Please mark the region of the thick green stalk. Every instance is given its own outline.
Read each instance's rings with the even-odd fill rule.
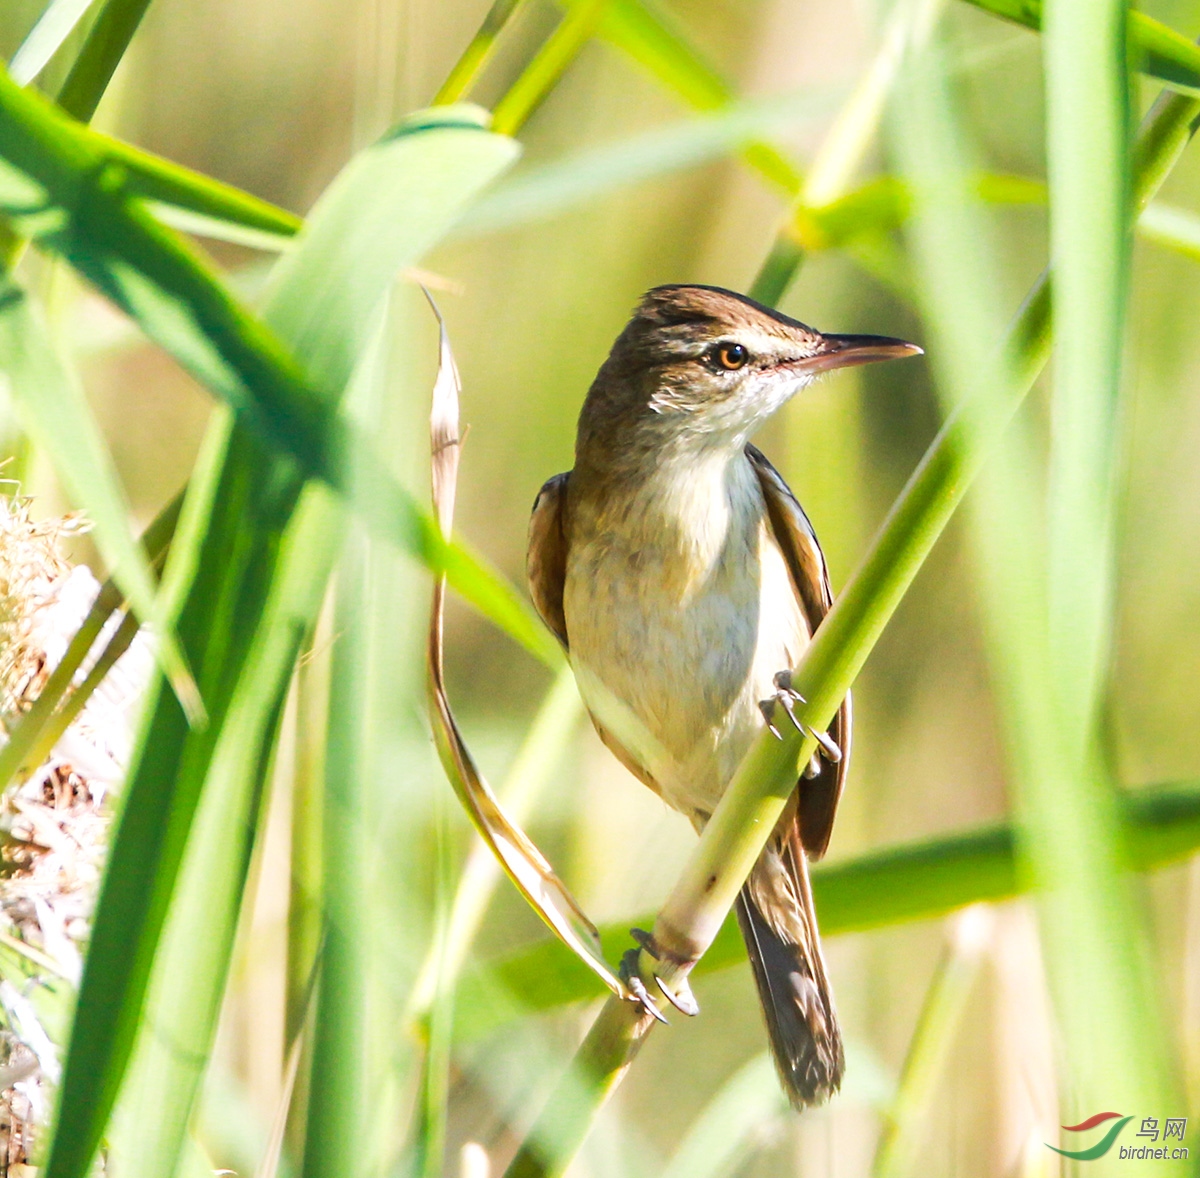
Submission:
[[[323,931],[302,1178],[325,1178],[346,1173],[347,1142],[362,1143],[367,1099],[366,982],[363,953],[367,915],[365,866],[362,849],[366,841],[366,789],[368,768],[361,753],[368,640],[363,621],[367,606],[367,571],[361,536],[345,550],[339,575],[335,616],[339,639],[334,645],[325,764],[322,889],[324,900]],[[367,1172],[361,1162],[354,1170]]]
[[[1184,93],[1200,97],[1200,47],[1170,27],[1141,12],[1130,10],[1126,12],[1131,64],[1146,74]],[[1040,0],[966,0],[972,4],[992,14],[1034,30],[1040,30],[1043,25],[1043,5]]]
[[[1046,362],[1050,341],[1049,283],[1041,279],[1031,293],[1006,339],[1012,381],[999,396],[970,396],[946,422],[888,516],[859,569],[822,624],[792,678],[805,701],[797,715],[807,726],[825,729],[900,600],[976,474]],[[656,921],[653,932],[658,945],[681,966],[641,954],[640,969],[645,978],[661,977],[669,987],[676,975],[684,974],[711,944],[794,788],[799,766],[816,746],[812,738],[803,739],[781,720],[784,739],[778,740],[765,730],[746,755]],[[636,1006],[611,998],[580,1049],[581,1071],[572,1071],[531,1132],[510,1174],[560,1174],[586,1135],[591,1119],[616,1085],[649,1027]],[[1190,136],[1200,102],[1175,95],[1152,110],[1143,136],[1159,148],[1138,172],[1138,197],[1148,200],[1164,172],[1160,152],[1176,158]],[[564,1116],[564,1092],[581,1086],[590,1094],[585,1112],[569,1116],[570,1133],[555,1130],[553,1117]]]
[[[1050,196],[1051,263],[1055,271],[1054,312],[1057,325],[1052,406],[1048,512],[1049,633],[1065,732],[1073,760],[1080,757],[1095,718],[1107,652],[1113,585],[1113,465],[1129,259],[1129,109],[1123,0],[1054,0],[1047,8],[1044,33],[1047,85],[1047,150]]]
[[[295,764],[292,775],[291,822],[285,1014],[285,1040],[290,1043],[300,1037],[310,1012],[313,980],[317,967],[322,931],[322,880],[323,790],[327,738],[326,723],[329,707],[332,618],[329,609],[317,624],[310,654],[300,660],[295,673]]]
[[[1051,259],[1055,274],[1054,305],[1056,340],[1052,396],[1044,579],[1031,568],[1033,617],[1016,613],[998,584],[990,593],[1000,617],[1014,623],[997,642],[1024,643],[1025,651],[998,657],[1025,661],[1008,692],[1014,714],[1041,695],[1038,717],[1020,717],[1041,727],[1043,739],[1017,775],[1023,846],[1036,878],[1048,973],[1069,1059],[1070,1115],[1104,1100],[1131,1107],[1158,1107],[1171,1095],[1166,1038],[1157,1018],[1155,984],[1149,972],[1145,924],[1127,880],[1117,798],[1102,755],[1101,704],[1110,658],[1115,575],[1116,432],[1130,257],[1129,110],[1125,3],[1121,0],[1054,0],[1046,6],[1044,24]],[[1021,560],[1026,547],[1014,536],[1004,555]]]
[[[1073,1093],[1090,1092],[1081,1105],[1154,1106],[1164,1093],[1159,1072],[1164,1046],[1155,1031],[1153,988],[1140,972],[1145,935],[1125,877],[1117,799],[1099,763],[1086,764],[1084,724],[1071,751],[1071,716],[1087,713],[1088,686],[1056,672],[1052,636],[1066,628],[1050,615],[1047,581],[1063,538],[1044,535],[1033,448],[1020,422],[983,474],[971,503],[984,620],[1026,866],[1032,870],[1042,921],[1044,957],[1065,1039]],[[933,46],[913,59],[896,116],[896,140],[913,188],[912,250],[939,388],[947,408],[983,382],[1000,391],[1008,380],[989,343],[1000,333],[987,291],[997,290],[999,266],[988,244],[989,228],[971,188],[969,146],[950,113],[956,108],[941,53]],[[1092,272],[1083,293],[1094,299],[1089,358],[1109,363],[1105,374],[1091,373],[1090,397],[1115,396],[1126,229],[1124,103],[1110,108],[1109,141],[1122,160],[1101,159],[1103,178],[1093,173],[1098,161],[1079,157],[1068,167],[1097,191],[1088,215],[1072,223],[1072,232],[1091,230],[1071,245],[1089,244],[1085,260]],[[1102,558],[1075,573],[1083,582],[1068,587],[1102,596],[1109,577]],[[1055,252],[1056,303],[1062,300],[1070,250]],[[1104,445],[1082,428],[1079,440],[1100,452],[1091,456],[1104,464]],[[1104,545],[1103,525],[1092,519],[1089,535],[1074,540]],[[1058,317],[1058,352],[1078,351]],[[1102,37],[1072,38],[1067,55],[1080,44],[1103,45]],[[1104,433],[1104,406],[1092,404],[1089,413]],[[1087,636],[1099,668],[1100,632]],[[1097,103],[1091,117],[1103,132],[1102,103]],[[1117,91],[1123,90],[1124,62],[1117,63]],[[1072,622],[1083,620],[1089,611],[1081,601]],[[1123,26],[1119,11],[1111,23],[1118,34]],[[1072,655],[1083,640],[1074,628]]]

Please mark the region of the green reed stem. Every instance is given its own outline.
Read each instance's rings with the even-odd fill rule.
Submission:
[[[569,10],[555,30],[494,109],[492,127],[496,133],[515,135],[556,84],[596,30],[609,0],[582,0]]]
[[[486,66],[494,51],[499,36],[524,0],[494,0],[480,27],[433,98],[431,105],[447,105],[461,100],[466,96]]]

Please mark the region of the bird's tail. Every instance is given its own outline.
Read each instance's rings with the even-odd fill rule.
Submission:
[[[786,837],[768,844],[740,894],[737,906],[738,919],[752,964],[777,1068],[791,1103],[797,1108],[826,1101],[839,1087],[844,1067],[843,1045],[820,944],[805,855],[796,827]]]

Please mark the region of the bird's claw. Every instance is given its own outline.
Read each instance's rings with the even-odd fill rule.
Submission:
[[[633,947],[623,955],[619,971],[619,975],[630,995],[630,999],[642,1007],[643,1012],[649,1015],[659,1022],[666,1025],[668,1021],[648,991],[638,972],[638,960],[641,950]]]
[[[793,725],[802,736],[809,734],[816,740],[827,760],[836,764],[842,760],[842,751],[827,733],[805,725],[795,713],[795,704],[808,702],[793,688],[791,671],[786,669],[776,673],[772,680],[777,690],[776,695],[760,702],[759,706],[769,729],[778,740],[783,738],[773,722],[774,705],[778,703],[783,707]]]
[[[677,976],[669,984],[655,973],[654,977],[659,989],[669,1002],[678,1010],[689,1017],[699,1015],[700,1007],[685,976]],[[637,928],[631,928],[630,934],[640,947],[644,950],[655,960],[661,960],[663,956],[651,932]]]
[[[768,699],[760,701],[758,706],[763,715],[768,729],[777,739],[782,740],[782,735],[773,723],[773,715],[776,698],[773,697]]]
[[[655,975],[655,979],[659,989],[673,1007],[688,1017],[694,1017],[700,1013],[700,1007],[694,995],[686,978],[682,976],[673,979],[669,985],[661,978]]]

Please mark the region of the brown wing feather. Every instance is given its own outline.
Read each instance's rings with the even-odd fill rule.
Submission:
[[[567,489],[570,471],[553,477],[544,484],[535,501],[530,522],[527,555],[527,574],[533,602],[544,622],[566,649],[568,641],[563,602],[568,547],[564,523]]]
[[[569,647],[563,601],[568,546],[565,533],[564,516],[569,476],[568,472],[553,477],[544,484],[536,498],[531,519],[527,555],[527,573],[533,602],[543,620],[556,635],[565,648]],[[601,740],[629,771],[657,794],[661,794],[659,786],[589,711],[589,715]]]
[[[815,630],[831,607],[833,599],[827,567],[812,525],[785,481],[761,452],[748,444],[746,453],[760,480],[773,533],[788,564],[792,579],[811,631]],[[817,762],[819,770],[814,778],[800,778],[797,820],[803,846],[810,858],[819,859],[827,848],[849,761],[851,737],[851,699],[848,693],[830,726],[829,735],[842,751],[842,760],[835,764],[820,756]]]

